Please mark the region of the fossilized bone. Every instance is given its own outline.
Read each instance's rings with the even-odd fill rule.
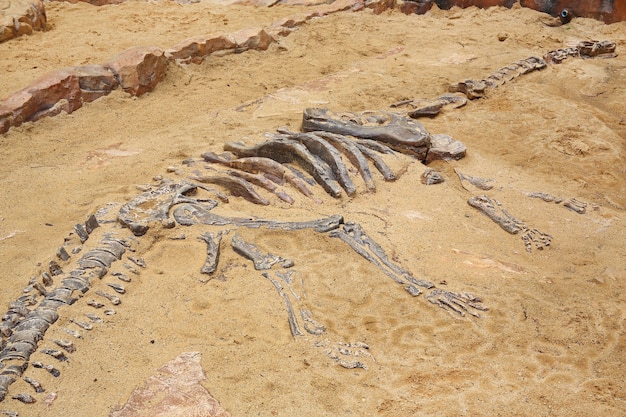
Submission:
[[[544,55],[544,59],[548,62],[558,64],[569,57],[578,57],[586,59],[597,57],[604,58],[612,58],[616,56],[615,54],[616,44],[614,41],[604,40],[606,41],[580,41],[575,47],[563,48],[548,52]]]
[[[323,131],[383,142],[394,150],[414,156],[421,161],[425,161],[430,145],[430,134],[420,123],[397,114],[386,112],[371,112],[334,114],[327,109],[309,108],[304,111],[302,127],[303,131]]]
[[[434,117],[446,109],[454,109],[462,107],[467,104],[467,98],[464,96],[452,94],[444,94],[435,99],[429,100],[424,99],[420,100],[410,99],[404,100],[390,105],[391,108],[406,107],[410,107],[412,110],[408,112],[408,116],[415,119],[422,117]]]
[[[616,42],[606,40],[604,41],[581,41],[574,47],[559,49],[547,52],[543,58],[534,57],[530,57],[500,68],[485,78],[480,80],[468,80],[450,85],[449,91],[463,93],[470,100],[483,97],[491,90],[522,75],[538,70],[544,69],[548,63],[560,63],[568,57],[592,58],[597,57],[610,58],[615,57]]]
[[[504,230],[511,234],[520,234],[527,251],[531,252],[533,248],[541,250],[550,246],[552,240],[552,236],[533,228],[529,228],[524,222],[516,218],[506,211],[497,200],[489,198],[488,196],[483,195],[471,197],[468,201],[468,204],[483,213]]]
[[[479,80],[467,80],[455,84],[451,84],[449,88],[449,92],[459,92],[464,94],[467,98],[471,100],[485,96],[491,90],[524,74],[532,72],[536,70],[540,70],[546,67],[546,63],[543,59],[535,57],[530,57],[500,68],[492,73],[486,78]]]

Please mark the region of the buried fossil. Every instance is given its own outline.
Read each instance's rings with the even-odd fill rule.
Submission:
[[[453,93],[461,93],[471,100],[484,97],[496,88],[517,78],[522,75],[528,74],[546,68],[548,63],[559,64],[569,57],[578,57],[586,59],[593,58],[615,58],[616,42],[605,39],[604,41],[581,41],[576,46],[554,50],[548,52],[544,54],[543,58],[532,56],[500,68],[493,72],[484,79],[476,80],[467,80],[449,85],[449,91]]]

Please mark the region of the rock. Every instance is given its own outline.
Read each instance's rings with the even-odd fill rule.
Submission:
[[[12,111],[11,109],[1,104],[0,105],[0,134],[7,132],[12,125],[13,122]]]
[[[66,70],[78,76],[79,84],[82,94],[82,99],[84,103],[93,101],[98,98],[108,94],[119,86],[115,73],[110,69],[100,65],[91,65],[87,66],[82,66],[67,68]]]
[[[81,107],[83,103],[90,102],[102,96],[109,94],[118,84],[113,73],[109,70],[101,66],[81,66],[79,67],[70,67],[46,74],[25,88],[12,94],[0,104],[0,133],[4,133],[12,126],[18,126],[25,122],[38,120],[43,117],[56,115],[63,111],[70,113]]]
[[[7,115],[10,121],[10,126],[18,126],[27,121],[34,121],[51,113],[58,114],[62,109],[69,113],[83,105],[80,99],[80,89],[78,79],[75,75],[62,71],[57,71],[45,75],[23,89],[14,93],[4,100],[0,105],[8,110]],[[60,100],[66,101],[57,106]]]
[[[276,21],[271,25],[267,29],[268,34],[276,40],[280,37],[284,37],[289,35],[293,31],[304,24],[305,24],[308,19],[306,14],[296,14],[298,15],[293,15],[282,18]]]
[[[157,84],[165,78],[167,67],[167,59],[162,48],[154,47],[134,47],[123,52],[111,59],[104,67],[110,69],[114,72],[119,83],[124,91],[134,96],[139,96],[154,89]]]
[[[25,34],[31,34],[35,30],[45,30],[47,21],[46,17],[45,8],[42,0],[0,0],[0,43]]]
[[[417,1],[419,2],[408,0],[405,1],[401,0],[397,0],[393,7],[400,10],[403,13],[408,15],[411,14],[424,14],[429,11],[434,7],[438,10],[438,6],[434,2],[430,1]],[[366,7],[370,7],[368,3],[366,1]],[[382,1],[388,1],[384,0]]]
[[[118,411],[113,411],[109,417],[141,417],[145,416],[158,417],[187,417],[192,416],[215,417],[230,417],[230,415],[208,391],[201,384],[206,378],[200,363],[200,352],[185,352],[173,360],[167,363],[158,369],[156,374],[148,378],[144,384],[133,391],[127,403]]]
[[[127,0],[69,0],[69,2],[74,3],[81,2],[85,2],[95,6],[101,6],[106,5],[119,4],[124,2]]]
[[[238,52],[240,52],[251,49],[258,50],[266,50],[274,40],[264,29],[258,28],[248,28],[232,33],[231,35],[236,45]]]
[[[374,0],[376,1],[368,0],[370,1],[365,0],[365,7],[373,10],[374,14],[378,15],[388,10],[391,10],[399,6],[402,12],[409,14],[398,4],[396,0]],[[415,4],[418,8],[420,4],[416,2],[410,2]]]
[[[210,34],[190,38],[183,41],[171,48],[165,51],[165,56],[169,59],[173,59],[183,64],[192,63],[200,64],[208,55],[218,51],[233,49],[236,47],[235,41],[226,35],[220,35]]]
[[[314,12],[308,13],[308,18],[321,17],[330,14],[345,11],[357,11],[362,10],[365,6],[364,0],[336,0],[329,4],[322,5],[318,7]]]
[[[274,22],[270,27],[279,26],[289,28],[293,28],[301,26],[306,23],[307,19],[306,15],[302,14],[293,15],[282,18]]]
[[[456,140],[449,135],[441,134],[431,134],[430,138],[431,144],[425,162],[427,164],[435,160],[458,160],[462,158],[466,155],[466,146],[461,142]]]

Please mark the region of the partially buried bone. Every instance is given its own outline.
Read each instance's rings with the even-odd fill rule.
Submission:
[[[396,282],[405,286],[405,290],[414,295],[419,294],[415,287],[417,286],[429,289],[434,287],[434,284],[428,281],[416,279],[409,271],[391,262],[381,246],[367,235],[360,225],[353,223],[346,223],[342,229],[338,229],[331,232],[329,236],[338,238],[342,240],[356,252],[375,265]]]
[[[437,115],[445,109],[454,109],[464,106],[467,102],[467,98],[463,96],[452,94],[444,94],[436,99],[406,100],[393,104],[389,107],[395,108],[402,107],[408,107],[413,109],[407,113],[412,118],[429,117],[433,117]]]
[[[527,226],[520,220],[516,218],[502,208],[499,202],[484,195],[479,196],[473,196],[468,201],[469,205],[477,209],[488,217],[497,224],[504,230],[512,234],[516,234],[523,230],[527,229]]]
[[[449,92],[460,92],[467,96],[468,99],[472,100],[477,98],[481,98],[497,87],[519,76],[536,70],[540,70],[546,67],[546,63],[543,59],[536,57],[530,57],[498,69],[485,78],[480,80],[469,80],[449,85]]]
[[[211,274],[216,271],[219,255],[220,245],[222,238],[222,233],[221,231],[216,234],[210,233],[205,233],[200,236],[200,239],[207,243],[207,256],[204,264],[200,272],[204,274]]]
[[[309,221],[297,222],[286,222],[263,219],[245,218],[226,217],[218,215],[198,205],[192,204],[183,204],[174,209],[173,216],[178,223],[182,225],[189,226],[196,224],[215,225],[221,226],[230,225],[241,226],[251,228],[257,228],[264,227],[270,229],[293,230],[311,229],[318,232],[326,232],[338,228],[343,222],[343,217],[339,215]]]
[[[169,217],[169,212],[172,206],[185,202],[196,202],[200,201],[189,196],[197,190],[197,185],[185,183],[168,183],[156,189],[145,192],[129,201],[120,208],[118,216],[118,221],[123,225],[129,228],[136,236],[140,236],[144,234],[148,231],[150,223],[157,222],[168,228],[174,227],[174,223]],[[202,200],[203,203],[210,207],[214,207],[217,203],[210,200]]]
[[[419,123],[403,116],[387,112],[371,112],[335,114],[327,109],[315,108],[308,108],[304,110],[302,127],[303,131],[325,131],[383,142],[394,150],[414,156],[420,160],[424,160],[430,146],[430,136],[427,130]]]
[[[239,143],[232,142],[225,144],[224,149],[231,152],[241,157],[267,157],[281,163],[297,163],[306,171],[315,178],[316,182],[323,187],[325,191],[335,198],[340,197],[342,193],[340,188],[333,179],[329,166],[324,162],[315,156],[303,145],[297,141],[288,139],[278,138],[272,140],[266,141],[260,144],[248,147]]]
[[[265,189],[273,193],[279,198],[287,203],[292,204],[296,201],[289,195],[283,191],[278,188],[276,184],[266,177],[260,174],[256,174],[243,171],[233,170],[228,170],[227,173],[228,175],[240,178],[247,181],[252,184],[256,185]]]
[[[326,333],[326,327],[316,321],[312,318],[312,314],[310,310],[306,310],[300,309],[301,316],[304,322],[304,327],[307,332],[313,335],[320,335]]]
[[[445,134],[431,134],[431,145],[425,160],[424,163],[428,164],[433,161],[438,160],[450,161],[451,160],[458,160],[465,157],[467,148],[463,143]]]
[[[540,250],[547,248],[551,245],[552,236],[535,229],[531,229],[523,222],[513,216],[505,210],[497,200],[496,200],[483,195],[471,197],[467,203],[487,216],[504,230],[512,234],[520,234],[526,248],[526,252],[531,252],[533,248]]]
[[[238,170],[255,174],[262,173],[271,180],[281,185],[285,182],[288,183],[301,193],[317,202],[319,202],[308,188],[305,182],[282,164],[270,158],[260,157],[246,157],[235,159],[228,159],[223,156],[220,156],[212,152],[207,152],[201,155],[205,161],[213,163],[218,163]]]
[[[482,301],[480,298],[468,293],[458,293],[439,289],[435,289],[425,296],[428,301],[445,309],[456,313],[464,317],[466,312],[476,317],[480,317],[479,313],[473,310],[488,311],[488,308],[482,305]]]
[[[494,187],[490,183],[494,181],[493,179],[485,179],[464,174],[456,168],[454,168],[454,171],[457,175],[464,189],[471,191],[466,184],[468,183],[479,189],[484,190],[490,190]]]
[[[284,291],[280,283],[276,280],[271,277],[268,273],[265,272],[261,274],[271,282],[277,290],[279,294],[283,299],[286,305],[288,316],[288,320],[291,332],[293,337],[300,336],[304,336],[298,325],[293,309],[291,302],[288,296]]]
[[[249,182],[246,179],[234,176],[209,176],[206,175],[202,176],[196,176],[190,177],[190,180],[222,186],[230,191],[233,196],[240,196],[253,203],[261,205],[268,205],[270,204],[268,200],[258,194],[253,185]]]
[[[363,155],[372,160],[373,164],[382,175],[385,181],[394,181],[397,179],[395,174],[382,158],[377,152],[360,143],[357,143],[357,147]]]
[[[442,183],[444,182],[444,179],[441,174],[432,169],[428,169],[424,171],[424,172],[421,176],[421,182],[426,185],[430,185]]]
[[[373,180],[369,165],[362,151],[358,147],[355,141],[349,139],[345,136],[328,132],[311,132],[326,140],[336,148],[342,151],[347,158],[358,170],[365,183],[366,189],[369,191],[375,191],[376,187]]]
[[[270,253],[264,254],[260,250],[256,245],[244,241],[239,234],[235,234],[231,240],[231,245],[235,252],[252,261],[256,270],[270,270],[274,265],[278,264],[285,268],[291,268],[294,264],[293,260],[287,259]]]
[[[323,138],[312,133],[300,133],[287,131],[282,129],[283,136],[272,136],[276,138],[284,137],[283,138],[295,140],[301,143],[313,154],[328,164],[332,172],[334,177],[339,183],[345,191],[348,196],[353,196],[356,192],[356,188],[351,179],[348,173],[348,169],[342,159],[339,151]]]

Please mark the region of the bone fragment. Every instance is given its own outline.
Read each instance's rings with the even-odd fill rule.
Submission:
[[[284,222],[264,219],[224,217],[213,213],[200,206],[192,204],[186,204],[175,207],[173,216],[179,224],[188,226],[196,224],[215,225],[230,225],[241,226],[251,228],[257,228],[264,227],[270,229],[293,230],[311,229],[318,232],[326,232],[338,228],[343,222],[343,217],[339,215],[319,219],[310,221],[296,222]]]
[[[207,244],[207,256],[204,264],[202,267],[200,272],[204,274],[212,274],[216,270],[218,262],[219,257],[220,245],[222,238],[222,233],[221,231],[216,234],[210,233],[204,233],[199,238]]]
[[[270,280],[277,290],[279,294],[283,299],[286,305],[288,316],[288,320],[291,332],[293,337],[300,336],[304,336],[300,329],[297,322],[291,303],[287,295],[284,291],[280,283],[274,279],[270,277],[268,273],[265,272],[261,274],[269,280]]]
[[[333,197],[337,198],[341,196],[341,190],[333,180],[330,173],[330,169],[326,163],[317,158],[303,145],[297,141],[286,139],[273,139],[254,146],[248,147],[238,143],[228,143],[224,145],[225,150],[230,151],[241,157],[267,157],[281,163],[297,163],[312,176],[320,186]]]
[[[237,253],[252,261],[256,270],[270,270],[274,264],[279,264],[284,268],[288,268],[293,266],[293,261],[273,254],[263,254],[257,246],[251,243],[248,243],[243,240],[240,235],[236,234],[231,238],[231,245]]]

